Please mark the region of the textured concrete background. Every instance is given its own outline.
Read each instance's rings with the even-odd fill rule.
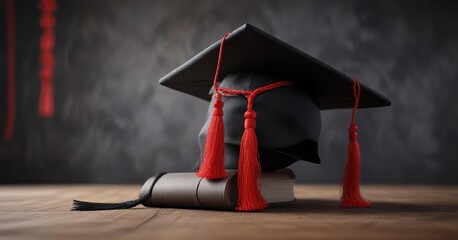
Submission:
[[[56,95],[56,116],[51,119],[40,119],[37,114],[39,88],[38,69],[38,43],[39,35],[37,1],[23,0],[16,3],[18,108],[15,138],[11,143],[0,140],[0,183],[82,182],[121,183],[141,182],[158,171],[190,171],[197,161],[199,154],[197,135],[203,122],[207,106],[205,102],[160,86],[156,83],[161,77],[219,39],[226,32],[248,22],[351,75],[387,96],[393,103],[392,107],[359,111],[358,116],[362,154],[362,178],[364,183],[458,183],[458,130],[457,126],[458,116],[456,92],[458,88],[458,3],[451,1],[208,1],[119,1],[59,1],[56,54],[57,60],[55,85]],[[300,162],[292,166],[301,182],[340,182],[346,157],[347,131],[351,110],[322,111],[323,126],[320,143],[321,165]],[[0,125],[3,129],[5,118],[5,0],[0,2]]]

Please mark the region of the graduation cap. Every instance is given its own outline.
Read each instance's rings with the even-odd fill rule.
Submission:
[[[261,210],[268,206],[260,193],[258,180],[262,171],[274,170],[286,167],[299,159],[319,164],[318,141],[321,127],[320,110],[343,108],[353,108],[351,122],[349,129],[350,136],[349,153],[342,186],[341,207],[366,207],[372,205],[361,196],[359,188],[360,169],[359,148],[357,140],[357,126],[354,119],[357,108],[364,108],[390,106],[390,101],[378,93],[341,72],[249,24],[245,24],[224,37],[162,78],[160,84],[211,102],[208,114],[208,118],[199,135],[199,141],[202,148],[201,163],[197,176],[209,179],[220,179],[227,176],[225,169],[238,169],[238,210],[243,211]]]

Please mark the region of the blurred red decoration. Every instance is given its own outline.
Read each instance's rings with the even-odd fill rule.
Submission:
[[[53,14],[57,8],[57,4],[56,0],[40,0],[39,7],[42,13],[40,21],[40,27],[44,30],[40,40],[40,57],[41,69],[39,74],[41,82],[41,91],[39,103],[39,115],[43,117],[51,117],[54,113],[53,85],[52,83],[54,75],[53,71],[55,63],[55,58],[53,53],[53,49],[55,44],[54,28],[56,24],[56,20]]]
[[[7,114],[4,135],[4,140],[10,141],[13,137],[15,120],[16,98],[15,69],[15,23],[14,4],[14,0],[6,0],[6,7],[7,39],[7,50],[6,57],[7,61],[6,65],[7,93]]]

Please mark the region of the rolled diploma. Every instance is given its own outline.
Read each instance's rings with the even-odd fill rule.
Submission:
[[[156,177],[152,177],[146,181],[141,190],[140,197],[146,195],[150,195],[147,201],[142,204],[148,207],[162,207],[185,208],[200,208],[226,210],[234,210],[237,203],[237,171],[228,170],[228,177],[218,180],[209,180],[197,177],[195,172],[183,173],[168,173],[159,178],[153,188],[150,194],[151,186]]]

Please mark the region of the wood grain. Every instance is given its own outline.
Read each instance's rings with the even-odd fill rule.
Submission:
[[[339,187],[335,185],[295,185],[295,192],[298,202],[294,207],[274,208],[262,212],[248,213],[184,209],[164,209],[139,207],[127,210],[87,212],[70,212],[72,199],[99,201],[119,201],[136,198],[140,187],[128,185],[38,185],[34,186],[0,186],[0,238],[11,239],[183,239],[300,239],[308,238],[323,239],[458,239],[458,186],[392,186],[374,185],[362,187],[366,197],[374,202],[374,207],[365,209],[339,209]]]

